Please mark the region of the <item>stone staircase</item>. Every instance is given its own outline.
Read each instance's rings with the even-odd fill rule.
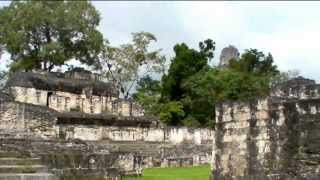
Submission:
[[[41,163],[41,159],[39,158],[24,157],[19,154],[13,153],[4,152],[0,152],[0,180],[57,180],[57,178],[52,174],[48,172],[48,168]]]
[[[158,143],[153,143],[139,142],[121,141],[123,142],[117,141],[119,142],[113,141],[108,144],[108,149],[115,152],[125,152],[140,153],[143,155],[149,156],[153,156],[160,155],[160,144]]]

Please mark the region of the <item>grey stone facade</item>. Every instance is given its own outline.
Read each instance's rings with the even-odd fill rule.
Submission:
[[[76,72],[71,71],[64,74],[60,73],[23,72],[19,72],[13,75],[8,81],[4,90],[13,97],[15,101],[48,107],[49,108],[61,112],[79,112],[93,114],[112,114],[122,116],[143,116],[143,109],[138,106],[135,102],[128,100],[120,99],[118,90],[111,84],[100,81],[97,75],[91,74],[90,73]]]
[[[224,102],[216,106],[216,131],[213,150],[213,167],[212,180],[238,180],[242,179],[259,180],[271,180],[275,179],[292,180],[311,180],[320,179],[320,165],[319,161],[320,149],[320,135],[319,131],[320,123],[320,86],[313,81],[299,77],[276,87],[268,98],[262,98],[247,102]]]
[[[182,127],[166,127],[157,118],[144,116],[139,109],[135,109],[126,101],[116,98],[117,94],[110,89],[108,85],[101,85],[105,88],[95,88],[95,84],[91,84],[91,80],[99,80],[98,76],[88,74],[84,76],[78,73],[56,74],[27,73],[17,74],[7,84],[5,93],[0,92],[0,160],[9,164],[36,159],[42,160],[38,164],[32,165],[30,170],[41,173],[28,176],[21,174],[9,174],[4,178],[14,178],[18,179],[33,178],[56,180],[54,176],[64,179],[72,178],[81,180],[88,179],[103,179],[117,180],[124,174],[141,174],[141,168],[154,167],[183,166],[195,166],[203,164],[209,164],[211,160],[212,144],[214,133],[212,129],[197,129]],[[72,110],[79,96],[86,102],[78,111]],[[1,171],[11,166],[0,167],[0,179],[2,178]],[[20,170],[20,166],[16,166],[16,172],[26,171]],[[70,77],[77,79],[70,84]],[[61,98],[59,106],[56,99]],[[86,82],[80,86],[79,82]],[[92,113],[90,107],[94,107]],[[13,159],[12,162],[5,159]],[[108,111],[101,110],[106,108]]]
[[[34,105],[17,102],[11,101],[0,101],[0,129],[7,129],[14,130],[31,132],[36,134],[44,138],[56,137],[56,127],[57,119],[55,111],[49,109],[41,106]]]

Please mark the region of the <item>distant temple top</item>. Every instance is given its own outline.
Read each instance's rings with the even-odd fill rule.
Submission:
[[[240,54],[238,50],[235,46],[229,45],[229,46],[222,49],[220,57],[219,66],[220,67],[225,67],[229,65],[229,61],[232,59],[238,59]]]

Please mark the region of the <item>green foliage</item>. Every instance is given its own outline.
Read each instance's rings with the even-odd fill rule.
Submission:
[[[159,108],[158,113],[160,118],[164,123],[172,125],[177,125],[180,123],[177,121],[185,116],[185,112],[183,110],[183,105],[181,102],[177,101],[168,101],[170,102],[161,103],[159,104]]]
[[[185,44],[176,45],[174,48],[176,55],[172,61],[168,74],[162,77],[161,82],[153,80],[148,76],[141,79],[138,83],[137,93],[134,96],[135,100],[139,102],[146,110],[148,114],[159,116],[164,123],[171,125],[182,125],[196,127],[213,127],[215,116],[215,104],[220,101],[231,100],[248,100],[267,95],[272,84],[289,77],[292,73],[284,73],[280,74],[273,62],[273,58],[269,53],[266,57],[262,52],[254,49],[246,50],[238,60],[231,60],[230,66],[226,68],[210,67],[208,62],[212,57],[214,46],[212,41],[207,40],[206,46],[200,43],[200,51],[188,48]]]
[[[248,50],[237,60],[231,60],[230,66],[227,68],[212,68],[207,71],[201,72],[198,73],[189,79],[185,84],[186,88],[190,90],[190,94],[194,96],[198,99],[203,95],[203,98],[207,97],[208,99],[211,97],[211,102],[216,101],[221,101],[229,99],[232,100],[246,100],[254,98],[261,96],[267,95],[270,87],[270,83],[273,77],[279,75],[277,68],[273,63],[273,59],[271,55],[265,56],[263,53],[256,50]]]
[[[219,72],[219,74],[215,77],[215,81],[219,87],[218,91],[216,92],[217,96],[216,97],[216,101],[221,101],[229,99],[232,100],[246,100],[266,95],[268,91],[269,87],[268,82],[268,78],[267,78],[263,76],[258,76],[250,73],[246,73],[232,70],[231,69],[227,69]]]
[[[257,75],[264,76],[262,75],[270,76],[274,76],[280,73],[277,69],[277,65],[276,67],[273,63],[273,58],[271,54],[270,53],[266,56],[263,52],[259,51],[256,49],[249,49],[244,52],[239,60],[234,59],[230,61],[229,68],[239,72],[247,73],[251,73]]]
[[[92,65],[96,63],[96,59],[102,48],[103,42],[102,34],[97,30],[100,20],[99,14],[91,3],[87,1],[79,1],[75,2],[71,1],[12,1],[8,7],[4,7],[0,9],[0,46],[10,53],[13,61],[11,65],[11,70],[14,71],[20,69],[28,70],[35,69],[42,69],[50,72],[54,67],[62,65],[67,61],[72,59],[76,59],[85,64]]]
[[[178,101],[182,99],[185,91],[182,87],[183,81],[203,69],[208,67],[208,61],[213,57],[213,53],[215,46],[212,40],[208,39],[208,40],[199,43],[200,51],[195,50],[189,48],[185,43],[175,45],[174,49],[175,57],[173,58],[167,75],[164,75],[162,79],[162,90],[161,94],[163,100],[176,100]]]
[[[149,115],[155,115],[158,111],[158,103],[160,96],[160,82],[156,80],[153,80],[150,76],[146,75],[148,76],[143,77],[138,81],[136,90],[138,91],[132,95],[133,99],[139,103],[144,109],[146,114]]]
[[[146,76],[144,77],[143,77],[138,81],[137,92],[133,94],[133,99],[139,103],[144,109],[146,114],[148,115],[152,115],[159,116],[162,121],[168,124],[174,124],[173,120],[176,118],[179,118],[184,116],[183,105],[178,101],[161,102],[159,101],[161,96],[160,93],[161,88],[160,83],[159,81],[155,80],[153,80],[150,76]]]
[[[163,110],[169,107],[170,110],[175,110],[179,113],[170,113],[166,116],[166,122],[168,122],[172,125],[177,125],[200,126],[208,123],[208,118],[212,118],[212,116],[206,116],[209,114],[207,113],[200,115],[203,111],[208,112],[213,106],[205,100],[201,99],[197,99],[198,97],[190,91],[189,86],[192,86],[192,84],[189,78],[195,76],[199,72],[206,71],[209,67],[208,63],[213,56],[213,54],[215,47],[215,43],[210,39],[200,42],[199,45],[200,51],[194,49],[190,49],[185,43],[177,44],[174,48],[175,56],[172,60],[172,62],[169,69],[168,74],[163,76],[162,81],[161,99],[160,101],[164,106]],[[191,112],[195,109],[199,110],[198,116],[193,116]],[[190,82],[185,85],[186,81]],[[165,114],[162,110],[162,114]],[[211,109],[211,113],[213,110]],[[170,120],[167,118],[171,118]]]
[[[263,53],[255,49],[251,49],[244,52],[239,60],[231,60],[230,63],[229,68],[221,72],[221,77],[223,82],[224,91],[220,95],[219,100],[230,99],[235,100],[239,99],[242,100],[246,100],[267,95],[268,93],[274,78],[280,75],[280,73],[276,65],[273,64],[273,58],[270,52],[267,56]]]
[[[4,87],[9,75],[9,72],[8,72],[4,70],[0,71],[0,89]]]
[[[221,92],[222,88],[217,81],[216,77],[219,72],[216,68],[209,68],[211,69],[206,69],[199,72],[189,78],[184,82],[182,87],[185,89],[186,93],[181,101],[183,102],[185,108],[184,108],[188,115],[182,122],[184,125],[193,126],[202,126],[213,127],[213,121],[215,117],[215,112],[214,110],[217,96],[219,92]]]
[[[154,35],[150,33],[146,32],[139,32],[137,33],[132,33],[132,43],[124,44],[117,47],[112,46],[106,41],[104,50],[101,59],[100,63],[102,72],[109,80],[114,82],[118,86],[121,91],[122,95],[126,98],[130,97],[130,92],[133,88],[143,73],[143,77],[144,76],[154,73],[159,73],[163,72],[164,68],[165,57],[159,54],[161,50],[150,50],[149,45],[157,40]]]
[[[214,127],[215,111],[215,104],[220,101],[228,100],[248,100],[267,95],[271,85],[279,75],[277,68],[273,63],[273,59],[271,54],[265,55],[261,52],[255,49],[246,50],[242,55],[240,59],[231,60],[229,67],[225,68],[209,67],[208,60],[212,57],[210,53],[204,53],[209,50],[200,43],[200,51],[190,49],[184,44],[174,46],[176,55],[171,64],[168,74],[162,78],[162,82],[161,98],[158,104],[167,104],[173,101],[176,108],[171,108],[171,110],[179,111],[180,115],[166,115],[164,111],[169,111],[165,108],[161,111],[165,116],[165,122],[171,125],[184,125],[197,127],[201,126],[210,127]],[[213,52],[213,46],[206,46],[212,48],[208,51]]]

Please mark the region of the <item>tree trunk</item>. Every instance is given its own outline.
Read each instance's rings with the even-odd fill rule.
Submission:
[[[50,28],[48,23],[46,23],[45,31],[45,35],[47,43],[48,44],[50,44],[52,42],[51,37]],[[52,69],[54,65],[50,60],[49,58],[48,60],[43,61],[45,62],[45,69],[47,72],[51,72]]]
[[[52,63],[51,62],[47,70],[49,72],[51,72],[54,67],[54,64]]]

